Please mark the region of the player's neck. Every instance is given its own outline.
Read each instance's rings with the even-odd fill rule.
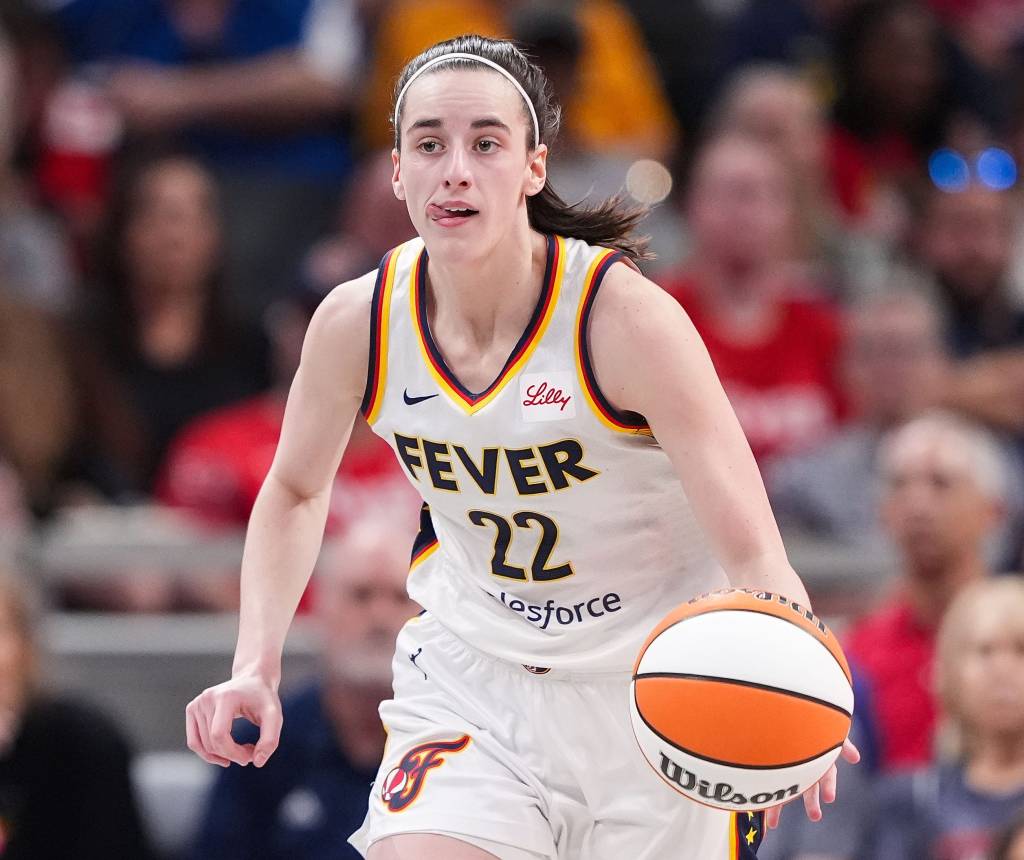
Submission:
[[[970,553],[950,561],[939,568],[908,570],[905,580],[905,594],[914,616],[918,622],[927,627],[937,627],[947,607],[963,587],[988,575],[988,569],[979,553]]]
[[[979,738],[965,769],[967,782],[971,787],[984,791],[1003,793],[1018,791],[1024,786],[1024,731],[1020,732],[988,735]]]
[[[510,234],[506,240],[469,266],[464,262],[451,263],[431,256],[428,271],[428,306],[432,333],[443,337],[443,333],[456,331],[482,346],[489,344],[507,328],[518,336],[526,324],[536,303],[545,269],[547,244],[544,236],[525,228],[519,233]]]

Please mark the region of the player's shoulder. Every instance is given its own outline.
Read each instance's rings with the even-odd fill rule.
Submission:
[[[361,395],[365,379],[371,336],[371,313],[376,273],[371,272],[335,287],[325,298],[314,313],[307,330],[303,346],[298,378],[310,381],[321,388]]]
[[[381,297],[388,292],[401,258],[407,261],[412,253],[417,252],[423,247],[422,240],[416,237],[393,248],[385,254],[377,268],[351,280],[342,283],[328,293],[314,315],[311,325],[317,330],[325,330],[347,338],[355,336],[365,340],[369,335],[374,316],[386,303],[382,304]]]
[[[594,302],[590,335],[592,339],[635,340],[639,335],[650,336],[667,327],[677,326],[686,319],[686,314],[675,299],[660,286],[646,276],[628,259],[620,257],[607,271]]]
[[[310,326],[311,331],[342,336],[356,335],[359,329],[368,332],[373,296],[377,279],[377,269],[356,278],[342,283],[330,291],[317,308],[313,316]]]

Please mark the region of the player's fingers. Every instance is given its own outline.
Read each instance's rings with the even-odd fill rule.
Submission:
[[[229,697],[219,697],[212,706],[213,712],[210,720],[209,729],[210,740],[213,745],[212,752],[224,758],[244,766],[252,762],[252,749],[237,743],[231,735],[231,728],[235,717],[236,709],[234,700]]]
[[[282,726],[282,715],[280,707],[275,700],[267,704],[261,712],[258,720],[260,731],[260,736],[254,750],[254,762],[257,767],[262,767],[277,748]]]
[[[852,764],[858,763],[861,759],[861,753],[848,737],[844,742],[841,755],[842,755],[843,759]]]
[[[817,783],[812,786],[803,794],[803,798],[806,812],[809,819],[814,822],[819,821],[822,817],[819,794],[819,787]]]
[[[765,815],[765,824],[768,829],[774,829],[778,827],[782,812],[783,807],[779,805],[767,809]]]
[[[834,763],[826,773],[820,782],[821,792],[820,796],[822,801],[827,804],[833,803],[836,797],[837,789],[837,778],[838,770]]]
[[[192,735],[196,740],[196,746],[192,748],[205,762],[225,767],[229,765],[228,761],[210,751],[209,743],[204,731],[203,719],[196,706],[188,712],[188,720],[187,733]]]

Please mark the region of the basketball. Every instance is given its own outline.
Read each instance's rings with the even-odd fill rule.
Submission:
[[[655,627],[637,657],[631,685],[630,706],[634,735],[648,763],[669,787],[698,803],[733,811],[758,811],[797,797],[823,776],[840,752],[849,731],[854,706],[849,667],[834,634],[808,610],[779,595],[751,590],[724,590],[695,598],[675,608]]]

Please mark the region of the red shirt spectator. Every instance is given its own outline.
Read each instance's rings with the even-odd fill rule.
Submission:
[[[284,399],[274,394],[254,398],[203,416],[186,427],[173,443],[158,477],[156,496],[161,503],[188,510],[209,525],[244,527],[275,454],[284,412]],[[389,506],[411,497],[412,492],[390,448],[366,428],[356,425],[336,480],[328,516],[327,532],[336,532],[356,514],[371,505]],[[415,510],[415,501],[409,503],[410,510]]]
[[[837,371],[840,343],[840,325],[837,314],[826,303],[797,297],[779,300],[775,324],[761,338],[739,340],[732,337],[703,306],[693,279],[684,277],[666,283],[666,288],[683,306],[703,339],[756,458],[760,461],[769,456],[802,448],[821,440],[833,429],[844,413]]]
[[[947,413],[928,413],[901,426],[882,442],[878,462],[881,521],[895,550],[900,576],[897,595],[854,626],[847,640],[847,652],[871,688],[880,744],[880,766],[885,770],[928,764],[932,759],[937,706],[933,673],[936,631],[953,599],[966,587],[987,577],[990,569],[985,556],[986,543],[1004,518],[1005,476],[1008,466],[997,443],[979,426]]]
[[[814,296],[806,273],[797,224],[798,201],[796,171],[779,150],[744,132],[732,131],[710,139],[696,155],[684,204],[692,249],[685,271],[663,282],[689,314],[704,341],[754,453],[759,460],[815,443],[831,430],[841,415],[837,368],[840,325],[835,311]]]
[[[932,686],[936,629],[918,622],[909,603],[901,596],[882,606],[874,613],[862,619],[848,634],[845,645],[847,655],[871,679],[873,699],[881,742],[881,761],[889,769],[923,765],[931,761],[937,712]]]

